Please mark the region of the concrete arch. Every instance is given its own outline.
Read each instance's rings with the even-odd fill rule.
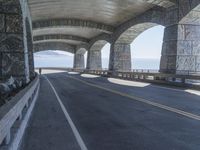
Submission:
[[[116,41],[115,43],[122,43],[131,44],[135,39],[136,38],[142,33],[148,29],[152,28],[153,27],[159,25],[159,24],[148,22],[143,22],[145,23],[140,23],[133,26],[128,29],[123,33],[122,33]]]
[[[72,26],[86,28],[92,28],[98,30],[100,30],[106,33],[112,33],[114,29],[113,27],[108,25],[92,21],[76,19],[70,19],[60,18],[62,19],[46,20],[45,20],[33,22],[33,29],[35,30],[43,28],[51,27],[68,26]]]
[[[79,48],[76,52],[76,54],[83,54],[83,55],[88,51],[84,48]]]
[[[129,29],[130,29],[135,26],[141,24],[146,24],[147,27],[149,23],[149,28],[150,26],[150,24],[157,24],[165,26],[166,9],[159,7],[155,7],[151,9],[140,15],[136,17],[131,19],[117,27],[117,28],[113,34],[112,35],[112,43],[114,43],[119,39],[121,35],[127,31]],[[139,31],[139,28],[138,29]]]
[[[72,53],[73,55],[75,52],[75,47],[66,43],[62,42],[43,42],[39,43],[34,43],[34,52],[44,51],[49,50],[60,50]]]
[[[77,36],[68,35],[62,34],[51,34],[47,35],[44,35],[36,36],[33,38],[35,42],[41,41],[56,40],[60,40],[60,41],[62,40],[67,42],[68,41],[73,41],[79,44],[88,43],[89,40],[88,39]]]
[[[96,41],[90,48],[90,51],[101,51],[101,50],[108,42],[105,40],[100,40]]]
[[[110,68],[114,68],[114,70],[119,71],[127,71],[127,72],[132,70],[131,53],[131,48],[130,44],[142,33],[148,29],[161,24],[156,23],[154,23],[158,21],[150,22],[143,22],[146,20],[140,20],[142,21],[137,24],[135,24],[126,30],[116,39],[115,38],[115,43],[113,43],[111,47],[110,60]],[[153,20],[151,19],[150,19],[151,21]]]
[[[180,24],[185,24],[200,25],[200,12],[199,14],[200,10],[200,2],[199,0],[195,0],[189,1],[191,0],[187,0],[179,2],[179,12],[182,12],[180,13],[179,14],[179,20],[178,20]]]
[[[111,37],[111,35],[109,34],[104,34],[106,33],[102,34],[101,34],[95,37],[91,40],[89,42],[89,46],[88,44],[89,48],[90,49],[96,42],[101,41],[106,41],[107,43],[111,43],[112,42]]]

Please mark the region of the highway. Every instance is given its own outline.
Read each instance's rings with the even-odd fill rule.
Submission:
[[[84,74],[82,75],[74,73],[60,72],[55,72],[41,75],[40,79],[41,81],[39,97],[37,101],[23,140],[21,146],[21,150],[196,150],[200,149],[200,92],[188,89],[177,89],[173,87],[166,87],[139,82],[127,81]]]

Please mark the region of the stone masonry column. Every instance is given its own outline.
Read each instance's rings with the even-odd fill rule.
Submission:
[[[88,56],[87,69],[92,70],[101,70],[102,68],[102,61],[101,54],[101,50],[89,50],[88,52]]]
[[[85,67],[85,61],[84,54],[74,54],[74,69],[84,69]]]
[[[17,0],[9,1],[3,0],[3,2],[1,2],[0,9],[1,9],[0,16],[0,68],[0,78],[7,79],[11,77],[11,76],[20,79],[25,83],[29,82],[29,74],[25,71],[29,70],[26,67],[25,57],[26,57],[24,49],[24,32],[23,15],[21,9],[20,2]]]
[[[182,74],[186,74],[189,72],[199,72],[200,70],[200,26],[194,25],[189,25],[179,24],[177,25],[173,25],[166,28],[165,31],[163,46],[160,68],[161,73],[162,72],[169,73]]]
[[[117,71],[130,72],[131,70],[131,53],[130,44],[124,43],[116,43],[111,45],[110,55],[109,70],[112,71]]]
[[[189,6],[189,1],[182,1],[184,2],[180,2],[178,6],[172,10],[169,11],[166,18],[167,18],[168,24],[166,27],[164,35],[162,54],[160,66],[160,72],[167,73],[178,74],[182,74],[195,73],[200,72],[200,26],[196,23],[195,25],[192,21],[195,13],[190,14],[189,18],[184,18]],[[186,20],[187,22],[184,21]]]

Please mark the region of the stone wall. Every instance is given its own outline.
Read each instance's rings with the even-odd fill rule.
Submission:
[[[30,16],[28,6],[26,0],[14,0],[10,1],[6,0],[1,0],[0,3],[0,34],[1,32],[0,39],[0,78],[7,79],[11,77],[11,76],[15,77],[24,81],[24,83],[28,83],[30,79],[29,66],[30,68],[29,64],[32,63],[33,65],[33,59],[29,59],[28,48],[28,40],[31,46],[32,40],[30,40],[30,37],[27,41],[27,31],[32,32],[30,26],[28,31],[25,19],[26,17],[30,22]],[[30,55],[31,53],[31,48],[30,50]]]
[[[200,26],[197,16],[198,14],[193,13],[194,2],[194,0],[192,4],[192,1],[184,0],[186,1],[180,1],[178,5],[169,9],[166,13],[166,26],[164,38],[163,42],[162,57],[161,56],[160,70],[161,72],[179,74],[187,74],[191,72],[196,73],[200,71],[200,49],[199,51],[200,45]],[[190,17],[187,16],[190,14]]]
[[[0,38],[0,62],[1,60],[0,67],[0,71],[1,69],[0,76],[3,78],[8,78],[11,76],[22,78],[24,78],[25,74],[24,53],[23,32],[23,19],[20,2],[17,0],[10,1],[4,0],[0,2],[0,21],[0,33],[1,31]]]

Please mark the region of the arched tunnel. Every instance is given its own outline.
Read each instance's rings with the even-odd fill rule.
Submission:
[[[199,122],[200,118],[199,105],[199,98],[200,74],[200,0],[194,0],[0,0],[0,149],[51,150],[77,149],[86,150],[128,150],[132,149],[145,150],[150,149],[154,150],[185,149],[199,150]],[[164,34],[162,46],[160,64],[158,72],[142,71],[137,73],[132,65],[131,47],[135,46],[131,43],[147,30],[159,25],[164,27]],[[42,73],[42,69],[34,67],[34,53],[48,50],[60,50],[74,54],[73,68],[64,68],[61,73],[56,72],[49,74]],[[109,61],[108,68],[104,69],[102,61],[102,49],[109,44]],[[37,68],[40,74],[36,73]],[[155,38],[153,34],[150,38]]]
[[[62,50],[74,53],[75,57],[74,67],[83,68],[84,65],[80,66],[75,64],[82,64],[83,59],[80,54],[80,49],[84,48],[88,52],[87,69],[97,70],[101,69],[101,56],[100,49],[107,43],[111,43],[111,50],[109,64],[109,71],[131,71],[130,43],[141,33],[147,29],[156,25],[162,25],[166,27],[163,45],[162,56],[160,64],[160,72],[178,74],[186,72],[199,72],[198,29],[198,15],[196,15],[198,10],[198,2],[194,2],[186,8],[181,7],[188,3],[185,2],[178,4],[179,8],[178,9],[172,1],[164,1],[159,3],[149,2],[143,4],[142,2],[138,3],[138,6],[144,6],[139,15],[133,16],[131,10],[127,10],[127,20],[120,16],[112,18],[112,15],[106,14],[111,18],[106,20],[105,15],[95,18],[85,19],[80,15],[76,14],[74,9],[69,16],[64,16],[64,12],[60,12],[55,15],[52,11],[47,12],[47,8],[54,5],[53,3],[47,2],[48,5],[37,6],[37,3],[31,1],[29,2],[16,0],[12,3],[9,3],[2,1],[2,7],[9,8],[10,11],[2,10],[2,23],[1,27],[2,32],[1,43],[1,78],[4,78],[12,76],[21,77],[29,81],[29,78],[34,74],[33,68],[34,68],[32,55],[33,51],[47,50],[50,49]],[[176,16],[172,13],[179,9],[183,9],[181,14]],[[21,71],[16,72],[14,67],[16,63],[21,63],[21,65],[17,65]],[[86,16],[91,12],[83,10]],[[59,5],[55,7],[56,11],[60,9]],[[65,9],[68,10],[73,10],[70,6]],[[21,57],[20,53],[24,53],[25,57]],[[121,9],[126,8],[126,4],[124,4]],[[132,4],[134,8],[134,2]]]

